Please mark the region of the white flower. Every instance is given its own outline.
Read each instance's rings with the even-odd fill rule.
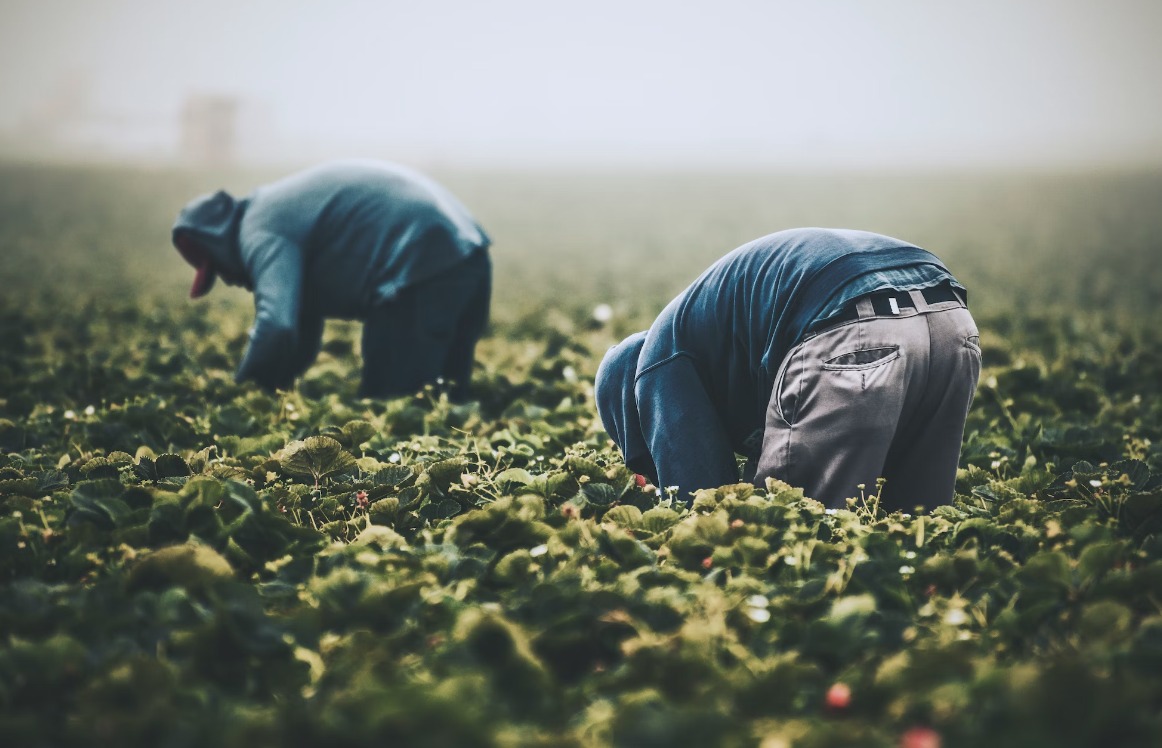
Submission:
[[[94,415],[96,410],[93,405],[88,405],[84,410],[84,415],[90,416]]]
[[[915,572],[915,568],[909,565],[903,565],[899,567],[898,572],[902,575],[909,575]]]
[[[910,560],[910,559],[914,559],[917,555],[915,551],[908,551],[904,554],[906,558]]]
[[[548,552],[548,546],[545,544],[541,544],[534,547],[529,550],[530,556],[534,557],[538,557],[544,555]]]
[[[570,383],[575,383],[579,380],[575,368],[570,365],[565,367],[562,371],[562,375],[565,380]]]
[[[767,608],[761,608],[752,607],[747,608],[746,615],[753,621],[757,623],[764,623],[770,620],[771,614]]]
[[[598,305],[593,309],[592,316],[593,320],[603,324],[609,321],[613,315],[613,308],[608,304],[603,303]]]
[[[1090,486],[1097,488],[1101,487],[1102,484],[1100,480],[1094,479],[1093,479],[1089,481]]]
[[[755,608],[766,608],[769,604],[768,598],[762,595],[755,594],[747,598],[746,603],[749,606]]]
[[[968,621],[968,616],[962,608],[950,608],[944,616],[944,623],[954,626],[958,626],[962,625]]]
[[[784,556],[784,563],[789,566],[798,566],[798,561],[797,557],[793,556]]]
[[[826,515],[830,515],[832,516],[836,515],[838,510],[837,510],[833,508],[828,508],[824,510]]]
[[[394,464],[400,462],[401,456],[399,452],[394,452],[388,457],[389,462]]]
[[[76,412],[70,409],[64,412],[63,417],[67,420],[76,420]]]

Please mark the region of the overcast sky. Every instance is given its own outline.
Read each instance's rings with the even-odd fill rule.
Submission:
[[[411,153],[426,158],[505,162],[558,161],[864,164],[1054,162],[1162,163],[1162,2],[1155,0],[844,0],[669,2],[514,0],[424,0],[360,2],[353,0],[0,0],[0,137],[26,136],[57,116],[90,122],[80,138],[161,149],[171,147],[181,106],[190,93],[226,93],[245,97],[255,152]]]

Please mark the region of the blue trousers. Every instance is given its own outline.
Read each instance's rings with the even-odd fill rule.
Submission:
[[[404,289],[391,301],[374,308],[364,321],[362,337],[363,372],[360,396],[386,398],[412,394],[440,380],[452,399],[463,400],[467,395],[474,359],[475,347],[487,324],[491,295],[492,267],[487,250],[482,250],[437,276]]]

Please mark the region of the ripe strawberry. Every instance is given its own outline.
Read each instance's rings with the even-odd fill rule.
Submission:
[[[708,556],[702,560],[701,564],[704,569],[710,569],[713,565],[713,560],[712,556]]]
[[[940,734],[931,728],[923,727],[912,727],[903,733],[900,740],[900,748],[941,748],[942,741]]]
[[[828,709],[835,711],[842,711],[846,709],[850,706],[852,694],[850,687],[846,684],[842,682],[835,682],[828,690],[825,697],[825,704]]]
[[[635,474],[634,478],[636,486],[639,488],[644,488],[648,482],[645,476],[641,474]]]

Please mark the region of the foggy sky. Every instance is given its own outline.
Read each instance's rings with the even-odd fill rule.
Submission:
[[[268,158],[310,153],[408,153],[418,158],[494,162],[831,163],[835,164],[948,163],[1162,163],[1162,4],[1155,0],[839,0],[674,2],[511,0],[423,0],[370,2],[283,0],[0,0],[0,142],[19,143],[61,119],[82,122],[80,141],[160,154],[172,147],[178,112],[190,93],[228,93],[244,97],[251,111],[252,155]]]

